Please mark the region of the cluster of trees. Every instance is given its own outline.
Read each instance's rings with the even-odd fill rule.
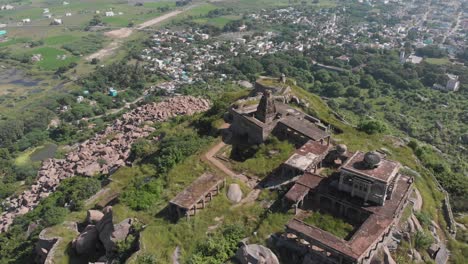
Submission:
[[[462,171],[458,171],[445,160],[440,158],[440,156],[429,146],[419,144],[412,140],[409,145],[413,150],[415,154],[427,168],[433,172],[439,182],[452,197],[451,201],[453,206],[453,209],[457,211],[464,211],[468,210],[468,206],[465,201],[468,199],[468,181],[466,181],[466,177]]]
[[[423,57],[438,58],[446,57],[447,55],[447,51],[439,48],[437,45],[429,45],[424,47],[416,49],[416,55]]]
[[[47,138],[47,134],[46,130],[51,119],[53,118],[54,114],[50,109],[37,106],[34,110],[25,112],[13,118],[8,118],[0,121],[0,148],[6,148],[11,153],[19,150],[21,151],[33,146],[36,146],[42,143]]]
[[[79,81],[80,84],[92,93],[96,92],[107,93],[110,87],[125,88],[131,89],[137,91],[143,90],[147,80],[148,75],[144,68],[138,64],[132,65],[126,63],[123,61],[121,62],[112,64],[105,67],[99,67],[89,76]]]

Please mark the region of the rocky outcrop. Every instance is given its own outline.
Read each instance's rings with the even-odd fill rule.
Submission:
[[[40,236],[35,248],[36,254],[36,260],[35,258],[36,263],[51,263],[50,258],[48,257],[50,252],[55,246],[59,239],[60,238],[53,237],[55,238],[47,238],[43,236],[41,231]]]
[[[113,224],[113,216],[112,207],[110,206],[104,208],[102,217],[95,225],[89,224],[78,237],[73,240],[72,247],[78,255],[95,255],[99,248],[105,248],[105,256],[112,256],[112,253],[116,250],[116,245],[119,241],[123,241],[133,232],[132,227],[134,220],[132,219],[126,219],[117,224]]]
[[[49,233],[55,233],[54,231],[50,232],[50,228],[45,228],[47,229],[42,230],[39,236],[35,246],[35,251],[36,255],[34,261],[31,261],[31,263],[36,262],[34,263],[47,264],[53,264],[54,262],[55,253],[57,249],[59,244],[62,243],[62,238],[60,237],[51,236]],[[78,234],[77,229],[76,223],[72,222],[64,222],[63,226],[70,232],[74,234]]]
[[[227,192],[227,196],[229,200],[235,203],[237,203],[241,201],[242,200],[242,196],[243,194],[241,189],[239,185],[237,184],[230,184]]]
[[[155,129],[150,124],[166,120],[172,117],[180,115],[188,115],[207,110],[211,104],[206,100],[188,96],[176,96],[161,102],[149,104],[138,107],[115,121],[102,132],[80,144],[75,150],[67,154],[65,159],[51,159],[44,161],[38,173],[36,182],[27,190],[16,197],[8,197],[3,203],[3,207],[7,209],[0,216],[0,232],[6,231],[16,216],[24,214],[30,211],[44,198],[49,196],[57,187],[61,180],[77,175],[92,176],[99,174],[108,174],[125,164],[130,155],[132,143],[138,139],[150,135]]]
[[[95,224],[101,220],[103,218],[104,214],[101,212],[97,210],[88,210],[87,213],[86,222],[89,224]]]
[[[242,264],[279,264],[279,261],[275,254],[268,248],[264,246],[256,244],[252,244],[248,245],[242,245],[236,253],[236,257],[238,261]]]
[[[96,248],[96,246],[98,242],[98,233],[97,229],[95,225],[88,225],[80,234],[77,238],[73,240],[72,245],[72,246],[79,255],[86,254],[93,254]]]

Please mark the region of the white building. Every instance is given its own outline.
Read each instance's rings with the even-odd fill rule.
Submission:
[[[72,16],[72,14],[70,13],[66,13],[65,16],[68,17]]]
[[[451,74],[447,74],[449,80],[447,81],[446,88],[447,91],[454,91],[454,92],[459,90],[460,83],[458,79],[459,77],[459,76]]]
[[[105,12],[105,14],[106,17],[111,17],[115,16],[114,12],[112,11],[109,11]]]
[[[54,19],[52,23],[52,24],[57,25],[61,25],[63,23],[62,20],[63,19]]]
[[[455,92],[459,90],[460,84],[459,80],[458,79],[459,77],[455,75],[451,74],[447,74],[448,80],[445,86],[436,83],[433,85],[433,89],[450,92],[450,91]]]
[[[0,10],[12,10],[15,8],[11,5],[2,5],[1,7],[0,5]]]

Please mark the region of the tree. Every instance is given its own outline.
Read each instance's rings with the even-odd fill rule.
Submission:
[[[361,77],[360,81],[360,85],[362,88],[369,89],[375,87],[377,83],[376,82],[374,78],[370,75],[367,74],[362,77]]]
[[[51,226],[62,223],[65,219],[66,214],[67,216],[68,211],[66,208],[53,206],[51,207],[46,209],[43,213],[43,219],[45,223],[46,226]]]
[[[349,97],[359,97],[360,95],[360,89],[358,87],[354,86],[348,86],[346,89],[346,95]]]
[[[323,88],[322,92],[325,96],[334,97],[339,97],[345,94],[345,89],[343,85],[341,83],[337,82],[333,82],[331,83],[327,83],[323,85]]]
[[[366,121],[363,121],[358,125],[358,129],[367,133],[368,134],[382,133],[386,131],[386,126],[383,122],[376,120],[364,120]]]

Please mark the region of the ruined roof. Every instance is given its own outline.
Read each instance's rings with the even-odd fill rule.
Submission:
[[[310,191],[319,185],[320,183],[324,178],[318,175],[309,173],[306,173],[300,177],[296,182],[292,188],[286,193],[285,198],[291,201],[296,202],[302,199]]]
[[[340,168],[349,172],[367,177],[385,182],[389,182],[396,174],[400,168],[400,163],[382,158],[378,166],[373,168],[367,167],[364,160],[365,157],[365,153],[358,151]]]
[[[213,189],[225,179],[223,177],[208,173],[204,173],[198,178],[194,181],[174,198],[169,202],[185,209],[190,209],[209,193]]]
[[[321,129],[311,122],[303,119],[299,119],[295,117],[289,116],[288,116],[283,119],[280,122],[289,128],[315,141],[320,141],[318,140],[324,139],[330,136],[331,135],[327,132]]]
[[[296,153],[295,153],[284,163],[294,168],[296,168],[302,171],[306,171],[308,167],[315,163],[319,156],[313,153],[306,153],[303,155]]]
[[[411,189],[412,184],[408,176],[401,175],[396,183],[396,189],[391,200],[386,201],[385,205],[381,206],[362,207],[357,209],[370,213],[370,215],[355,232],[353,236],[347,241],[339,238],[330,233],[308,224],[298,219],[292,219],[286,224],[287,232],[292,232],[309,241],[313,242],[319,246],[331,249],[356,260],[360,259],[365,256],[369,249],[380,239],[383,234],[389,230],[394,222],[398,220],[397,214],[403,207]],[[326,191],[329,187],[324,189],[320,188],[320,192]]]

